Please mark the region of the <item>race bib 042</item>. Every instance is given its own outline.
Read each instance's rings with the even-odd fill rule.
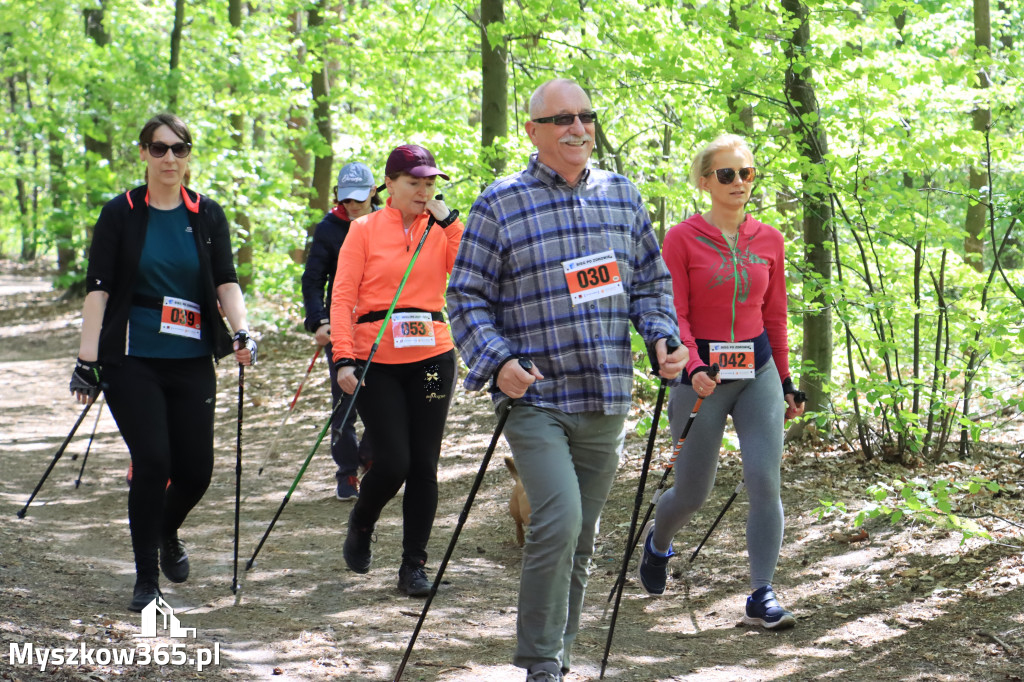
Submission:
[[[753,342],[711,342],[709,346],[710,350],[710,362],[713,364],[717,363],[720,368],[720,378],[725,379],[751,379],[755,377],[755,369],[754,346]]]

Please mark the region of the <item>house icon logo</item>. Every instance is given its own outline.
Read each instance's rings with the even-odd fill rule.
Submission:
[[[186,628],[182,627],[172,608],[161,597],[157,597],[142,610],[142,632],[132,636],[142,638],[148,638],[157,637],[157,618],[158,612],[162,617],[162,629],[167,631],[167,636],[174,638],[196,637],[196,628]]]

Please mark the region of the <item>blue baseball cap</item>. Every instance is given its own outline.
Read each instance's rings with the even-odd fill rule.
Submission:
[[[337,202],[352,199],[360,202],[365,201],[376,184],[371,171],[366,165],[358,162],[352,162],[344,166],[339,173],[336,191]]]

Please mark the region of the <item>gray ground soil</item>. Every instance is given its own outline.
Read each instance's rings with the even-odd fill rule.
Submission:
[[[394,589],[400,552],[400,499],[390,503],[378,527],[372,571],[366,576],[346,571],[340,552],[349,505],[333,496],[333,465],[325,446],[317,452],[251,571],[243,569],[328,417],[329,390],[325,365],[319,360],[285,428],[281,424],[314,351],[309,336],[297,330],[298,310],[265,302],[254,304],[255,328],[266,330],[260,344],[261,364],[246,372],[239,594],[232,594],[237,368],[220,365],[215,480],[181,532],[193,561],[189,582],[161,587],[183,625],[198,630],[195,639],[183,640],[188,656],[217,645],[221,661],[199,673],[189,666],[64,665],[44,671],[11,660],[12,647],[137,647],[141,617],[126,610],[134,579],[126,516],[128,455],[108,411],[96,403],[23,519],[15,518],[81,411],[68,397],[67,382],[77,348],[81,301],[62,302],[46,274],[6,264],[0,274],[0,680],[392,680],[423,604]],[[787,448],[783,472],[787,528],[776,584],[780,597],[800,618],[796,629],[775,633],[739,626],[747,585],[743,522],[748,508],[742,494],[695,563],[685,560],[740,478],[739,453],[724,451],[717,489],[690,529],[680,533],[666,597],[643,597],[631,573],[619,614],[606,679],[618,681],[701,680],[1021,680],[1024,673],[1024,565],[1020,493],[980,496],[973,510],[995,538],[960,541],[960,535],[917,525],[868,524],[868,539],[851,543],[852,516],[817,517],[813,512],[822,497],[842,499],[854,510],[864,505],[863,489],[879,476],[937,474],[962,479],[974,474],[1018,486],[1024,479],[1021,428],[992,433],[974,461],[923,466],[915,471],[862,460],[842,445],[810,440]],[[513,646],[520,554],[507,506],[512,483],[500,459],[508,450],[502,441],[493,460],[402,679],[451,682],[523,680],[524,673],[508,664]],[[571,682],[598,678],[608,625],[602,609],[621,562],[646,440],[633,434],[604,517]],[[441,497],[428,568],[436,570],[450,539],[496,422],[486,397],[457,390],[440,465]],[[94,424],[95,436],[80,487],[74,486]],[[277,432],[277,458],[256,474]],[[664,462],[670,446],[663,435],[656,456]]]

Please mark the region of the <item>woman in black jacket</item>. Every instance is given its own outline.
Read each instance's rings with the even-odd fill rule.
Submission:
[[[344,394],[337,381],[336,370],[331,359],[329,311],[340,249],[348,233],[350,222],[377,209],[382,203],[376,191],[375,183],[371,170],[361,162],[351,162],[341,169],[335,189],[335,206],[324,217],[315,229],[301,282],[306,317],[304,323],[305,328],[314,335],[317,345],[326,346],[327,362],[331,382],[332,408],[336,409]],[[358,470],[361,465],[366,470],[373,461],[367,434],[359,441],[355,432],[356,410],[352,409],[346,423],[332,428],[331,453],[336,465],[336,498],[343,501],[356,499],[358,495]]]
[[[177,531],[209,486],[213,465],[213,434],[216,380],[212,359],[232,354],[243,366],[256,363],[256,344],[248,335],[246,307],[233,264],[228,225],[220,205],[184,187],[192,145],[190,130],[176,115],[160,114],[146,123],[139,136],[139,156],[146,165],[147,183],[106,203],[96,224],[90,249],[80,348],[69,388],[81,404],[95,399],[101,388],[131,455],[133,474],[129,495],[129,520],[137,577],[129,610],[140,611],[159,595],[158,565],[171,582],[184,582],[189,574],[189,559]],[[219,305],[235,333],[233,338],[217,309]]]

